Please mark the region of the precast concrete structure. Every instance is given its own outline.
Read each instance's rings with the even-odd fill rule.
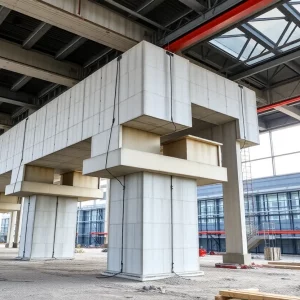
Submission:
[[[46,105],[0,137],[1,156],[0,167],[1,178],[11,177],[5,189],[6,195],[23,196],[27,204],[27,218],[23,217],[20,252],[24,258],[70,258],[75,240],[74,229],[70,229],[72,218],[76,227],[74,211],[76,200],[94,199],[100,197],[97,187],[98,177],[111,179],[109,217],[109,230],[108,273],[140,280],[150,280],[170,276],[174,273],[188,275],[199,275],[198,252],[197,186],[221,182],[224,186],[225,225],[229,244],[223,261],[230,262],[249,263],[249,257],[247,253],[240,157],[240,148],[259,143],[255,93],[250,90],[191,63],[187,60],[146,42],[141,42]],[[179,244],[174,238],[175,234],[184,236],[184,243]],[[63,236],[71,234],[66,247],[62,244]],[[62,177],[59,184],[53,184],[55,174]],[[44,216],[50,219],[46,222]]]

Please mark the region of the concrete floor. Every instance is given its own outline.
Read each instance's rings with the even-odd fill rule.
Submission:
[[[70,299],[74,300],[78,299],[97,300],[104,299],[213,299],[219,290],[231,288],[258,288],[262,291],[300,296],[300,271],[273,269],[232,270],[226,269],[215,269],[214,264],[221,261],[221,256],[198,258],[205,273],[203,277],[188,279],[176,277],[159,281],[143,283],[116,278],[102,279],[97,278],[106,267],[106,253],[102,253],[100,249],[84,249],[85,253],[77,253],[74,261],[35,261],[30,262],[14,260],[17,253],[16,249],[6,249],[0,244],[0,299],[10,300],[31,299]],[[162,289],[163,294],[160,289],[144,291],[142,287],[151,285]],[[287,259],[300,261],[300,258],[287,257]],[[263,259],[254,259],[259,263],[263,263]]]

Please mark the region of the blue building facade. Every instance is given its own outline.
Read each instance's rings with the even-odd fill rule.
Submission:
[[[84,247],[89,247],[91,246],[96,247],[104,244],[105,235],[103,234],[105,230],[105,205],[97,205],[87,206],[82,208],[78,208],[77,217],[77,228],[76,243]]]
[[[245,197],[245,206],[246,220],[248,219],[251,213],[251,218],[255,220],[255,225],[261,235],[267,230],[272,230],[275,234],[275,245],[281,248],[283,254],[300,254],[300,173],[280,176],[275,176],[253,180],[253,191]],[[226,251],[226,247],[224,230],[224,217],[222,193],[222,185],[215,185],[198,188],[198,208],[199,230],[199,245],[209,250],[218,251]],[[256,249],[252,249],[252,252],[263,253],[264,243],[263,241]]]

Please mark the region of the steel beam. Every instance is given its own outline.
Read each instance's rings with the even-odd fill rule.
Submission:
[[[258,120],[259,130],[262,131],[266,131],[268,127],[267,128],[267,124],[262,120],[260,119]]]
[[[289,20],[293,21],[296,25],[300,26],[300,17],[298,12],[293,8],[289,5],[288,4],[284,4],[279,6],[278,5],[277,9],[282,12],[285,16],[287,16]]]
[[[87,41],[87,39],[79,36],[78,36],[73,39],[73,40],[60,50],[57,53],[55,57],[55,59],[59,60],[63,60],[64,59],[73,52],[77,49]]]
[[[0,96],[0,102],[6,103],[22,107],[24,107],[36,109],[39,107],[37,106],[36,105],[23,102],[11,99],[5,98]]]
[[[11,10],[5,7],[1,6],[0,9],[0,25],[1,25],[9,14]]]
[[[276,110],[281,112],[293,118],[298,120],[299,122],[300,120],[300,109],[297,108],[292,106],[288,106],[284,105],[285,106],[281,106],[275,107]]]
[[[281,1],[279,0],[264,0],[260,1],[252,0],[244,1],[232,0],[228,0],[216,7],[197,19],[189,23],[178,30],[172,33],[161,41],[162,44],[167,45],[165,48],[170,51],[175,52],[181,51],[199,42],[207,39],[225,30],[234,25],[247,19],[257,13]]]
[[[25,85],[33,78],[29,76],[23,76],[16,82],[15,82],[11,88],[11,90],[15,92],[19,90]]]
[[[229,79],[234,81],[248,77],[269,69],[270,69],[279,65],[285,64],[300,57],[300,50],[293,52],[271,60],[258,65],[247,70],[229,77]]]
[[[44,22],[42,22],[28,37],[23,43],[23,48],[29,50],[27,49],[31,49],[46,33],[50,30],[52,26],[51,25]]]
[[[162,30],[167,30],[165,27],[160,24],[145,17],[141,14],[130,9],[120,4],[115,1],[111,0],[103,0],[103,1],[108,3],[113,6],[119,9],[128,13],[133,16],[146,22],[147,23],[152,25]]]
[[[34,96],[32,94],[21,92],[16,92],[12,91],[8,88],[1,86],[0,87],[0,97],[11,99],[27,103],[33,103]]]
[[[139,42],[145,39],[145,36],[152,36],[153,30],[147,27],[129,19],[110,9],[91,1],[65,0],[50,0],[44,1],[20,0],[0,0],[0,4],[26,15],[73,33],[109,47],[123,52],[128,50]]]
[[[252,26],[246,23],[239,26],[238,29],[245,33],[247,37],[250,37],[257,42],[267,49],[271,51],[273,51],[275,46],[275,44],[269,39],[263,35],[257,30]]]
[[[38,98],[41,98],[45,96],[54,90],[59,87],[59,84],[51,84],[45,88],[38,94]]]
[[[81,75],[82,69],[81,67],[75,64],[67,62],[61,62],[56,60],[50,56],[40,53],[23,49],[16,44],[4,41],[1,41],[0,54],[0,68],[28,76],[63,85],[70,87],[76,84],[79,80]]]
[[[300,96],[296,96],[298,97],[292,97],[294,98],[287,99],[280,101],[264,106],[258,108],[257,111],[259,113],[261,113],[272,110],[273,109],[278,109],[280,107],[292,104],[299,103],[300,101]]]
[[[149,12],[153,10],[158,6],[164,2],[166,0],[147,0],[138,8],[136,12],[141,14],[144,15],[148,14]]]
[[[183,4],[200,14],[202,14],[203,9],[207,8],[196,0],[179,0],[179,2],[183,3]]]
[[[89,67],[90,66],[108,54],[112,51],[114,50],[112,49],[106,49],[102,51],[98,54],[89,59],[83,66],[85,68]]]

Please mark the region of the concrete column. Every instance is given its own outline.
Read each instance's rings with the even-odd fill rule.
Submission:
[[[223,165],[227,168],[228,174],[228,182],[223,183],[224,214],[224,218],[226,237],[226,253],[223,257],[223,262],[227,263],[250,264],[251,258],[250,254],[248,254],[245,218],[244,199],[242,175],[241,157],[240,150],[240,143],[237,141],[236,126],[235,122],[231,122],[222,126],[223,134]]]
[[[17,211],[15,211],[10,213],[10,218],[8,232],[7,236],[7,240],[6,247],[9,248],[13,248],[13,245],[15,237],[16,220],[17,218]]]
[[[104,244],[108,244],[108,240],[109,236],[108,237],[109,229],[109,220],[110,202],[110,181],[111,180],[107,179],[106,197],[105,210],[105,219],[104,232],[106,232],[107,233],[104,238]]]
[[[172,180],[173,190],[171,194],[171,176],[145,172],[141,172],[128,175],[124,177],[118,177],[125,186],[124,211],[124,222],[122,227],[123,209],[123,188],[116,179],[111,179],[110,204],[110,220],[109,231],[110,235],[108,249],[108,274],[123,272],[118,276],[140,280],[150,280],[173,276],[174,272],[187,276],[196,276],[201,274],[198,257],[198,224],[196,184],[196,180],[174,176]]]
[[[17,213],[16,216],[15,233],[14,237],[13,248],[18,248],[19,244],[20,232],[20,224],[22,212],[22,210],[15,212]]]
[[[74,255],[76,228],[77,198],[71,198],[37,195],[24,198],[24,209],[22,223],[22,228],[19,251],[19,257],[25,259],[49,259],[53,258],[60,259],[72,259]]]
[[[54,169],[32,166],[23,166],[22,171],[21,178],[25,180],[10,185],[6,187],[7,194],[11,194],[17,196],[24,196],[22,226],[19,251],[19,257],[25,259],[72,259],[74,256],[76,231],[77,201],[82,201],[88,199],[100,198],[102,194],[97,187],[97,178],[88,177],[76,172],[70,172],[62,175],[62,185],[53,184],[54,178]]]

